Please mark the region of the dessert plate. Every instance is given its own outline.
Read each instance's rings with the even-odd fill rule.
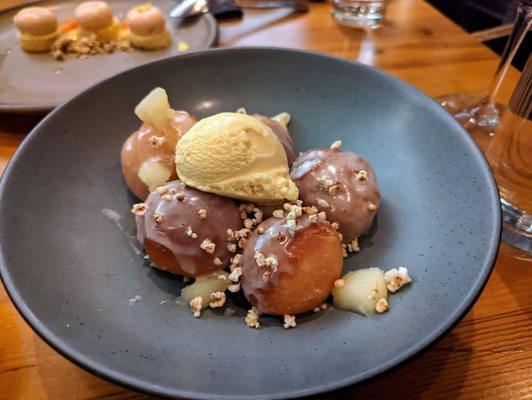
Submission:
[[[32,54],[23,51],[18,44],[17,31],[13,23],[13,17],[23,6],[0,11],[0,112],[45,113],[98,81],[111,76],[118,72],[155,60],[181,54],[186,46],[192,51],[209,48],[215,43],[217,36],[217,25],[213,17],[209,14],[190,19],[178,26],[170,18],[166,18],[172,40],[171,47],[157,51],[140,51],[118,52],[84,58],[70,58],[64,61],[57,61],[49,54]],[[35,5],[51,7],[60,21],[74,16],[74,9],[82,1],[45,0],[24,5]],[[142,4],[141,0],[134,2],[130,0],[106,0],[116,15],[121,18],[125,16],[126,12],[136,4]],[[175,4],[175,0],[156,0],[152,2],[165,13]],[[187,45],[178,49],[180,43]]]
[[[0,272],[11,299],[34,330],[55,349],[85,369],[127,387],[162,396],[209,399],[253,399],[297,397],[327,391],[363,381],[408,360],[448,332],[474,304],[488,278],[497,253],[500,234],[500,210],[496,186],[484,157],[460,125],[433,101],[409,85],[370,67],[315,53],[267,48],[235,48],[205,51],[153,62],[130,70],[99,83],[53,111],[28,136],[8,166],[0,185]],[[297,329],[284,330],[278,318],[261,318],[262,329],[249,329],[245,324],[246,304],[231,304],[229,312],[208,310],[199,320],[193,317],[187,307],[176,300],[183,284],[170,275],[152,269],[136,250],[131,205],[134,201],[122,180],[119,156],[122,142],[140,124],[131,110],[155,85],[167,89],[171,104],[201,117],[241,107],[270,116],[285,110],[293,115],[289,129],[299,150],[328,145],[335,140],[343,140],[342,148],[359,153],[373,165],[383,197],[376,226],[361,241],[362,251],[345,260],[345,269],[379,266],[384,269],[407,266],[414,282],[395,295],[387,313],[369,318],[335,309],[299,317]]]

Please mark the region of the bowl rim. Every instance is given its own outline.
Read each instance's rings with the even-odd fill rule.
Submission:
[[[476,302],[491,275],[498,253],[502,229],[501,220],[501,212],[494,211],[491,216],[494,223],[492,230],[486,234],[490,239],[488,249],[483,259],[479,276],[458,307],[429,334],[422,340],[392,359],[360,374],[303,389],[293,390],[275,394],[227,395],[165,387],[136,379],[125,373],[120,373],[92,360],[64,342],[50,331],[29,308],[14,283],[7,269],[7,262],[2,246],[0,246],[0,277],[11,301],[26,322],[40,338],[71,362],[97,376],[124,387],[148,394],[170,398],[207,399],[261,399],[265,398],[280,399],[303,397],[336,390],[374,378],[396,369],[430,348],[450,332],[465,316]],[[205,57],[226,53],[274,53],[301,54],[356,66],[385,79],[390,79],[397,85],[408,91],[413,96],[423,101],[432,103],[435,111],[459,132],[470,153],[479,163],[490,194],[486,200],[497,206],[493,210],[499,210],[500,198],[493,174],[483,154],[464,128],[449,114],[432,99],[418,89],[398,78],[372,67],[351,60],[314,51],[275,47],[247,46],[241,47],[205,49],[149,62],[118,73],[108,78],[101,80],[59,106],[38,123],[25,138],[8,164],[0,181],[0,203],[4,201],[6,183],[17,167],[18,161],[28,145],[48,123],[68,105],[79,98],[90,95],[93,90],[122,75],[159,63],[173,63],[192,58]]]

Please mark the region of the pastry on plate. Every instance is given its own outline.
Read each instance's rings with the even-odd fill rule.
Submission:
[[[133,8],[127,13],[126,20],[130,33],[130,41],[133,46],[140,49],[149,50],[156,50],[168,47],[171,42],[170,35],[167,28],[163,14],[160,9],[150,4],[143,4]]]
[[[82,35],[96,34],[97,38],[103,41],[111,41],[117,39],[120,31],[120,22],[117,17],[114,16],[112,11],[107,3],[102,1],[88,1],[82,3],[75,8],[75,17],[80,29]]]
[[[14,18],[14,22],[19,32],[20,45],[23,50],[30,52],[48,52],[52,45],[58,34],[58,24],[57,19],[53,13],[47,8],[43,7],[29,7],[23,9],[16,14]]]

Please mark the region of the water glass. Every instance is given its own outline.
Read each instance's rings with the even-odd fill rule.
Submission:
[[[385,14],[385,11],[387,0],[330,0],[332,4],[332,18],[338,23],[346,26],[367,29],[374,29],[380,26]]]

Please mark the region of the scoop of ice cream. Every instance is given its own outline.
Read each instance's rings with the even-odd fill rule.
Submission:
[[[160,9],[149,4],[136,6],[127,13],[126,20],[132,33],[142,36],[149,36],[161,33],[165,30],[165,19]]]
[[[75,10],[75,17],[80,27],[88,31],[94,32],[108,27],[113,24],[114,16],[108,4],[103,1],[88,1],[80,4]]]
[[[29,7],[23,9],[16,14],[14,18],[14,22],[18,30],[23,33],[35,36],[39,36],[48,35],[55,32],[58,26],[57,20],[55,16],[48,8],[42,7]]]
[[[288,167],[286,154],[278,138],[268,126],[252,116],[236,113],[221,113],[202,120],[195,124],[178,143],[176,149],[176,160],[177,172],[181,180],[187,184],[200,190],[238,199],[261,203],[272,203],[283,199],[296,200],[299,191],[288,175]]]

